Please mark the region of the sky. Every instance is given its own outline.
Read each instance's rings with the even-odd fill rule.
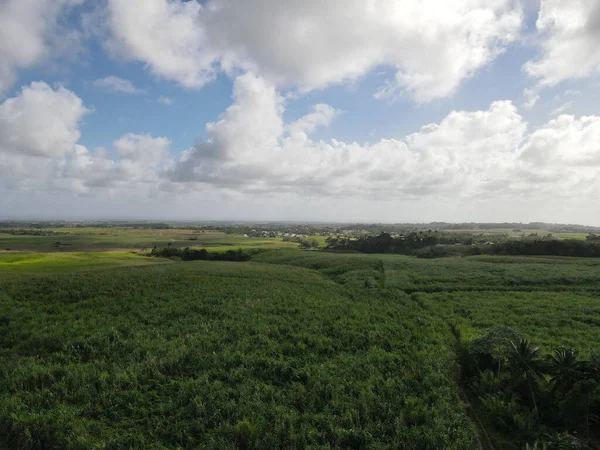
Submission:
[[[356,222],[531,222],[577,223],[600,226],[600,0],[161,0],[0,0],[0,219],[49,219],[274,220]]]

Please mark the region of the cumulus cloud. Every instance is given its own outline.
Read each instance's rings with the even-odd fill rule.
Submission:
[[[126,134],[114,142],[113,146],[117,152],[118,158],[112,159],[108,157],[105,149],[98,149],[93,153],[83,146],[78,145],[67,160],[62,161],[58,174],[61,181],[61,188],[81,193],[87,193],[99,188],[118,190],[134,190],[137,195],[144,196],[161,184],[160,174],[163,169],[163,164],[167,164],[170,141],[163,137],[154,138],[149,135]]]
[[[311,113],[306,115],[289,125],[288,128],[290,135],[297,137],[305,138],[319,127],[324,126],[328,126],[341,112],[326,104],[319,104],[314,106],[314,111]]]
[[[63,87],[52,88],[45,83],[35,82],[23,88],[19,95],[0,104],[0,185],[23,189],[33,188],[37,186],[46,187],[56,162],[62,161],[75,147],[80,137],[79,124],[83,117],[90,112],[76,95]]]
[[[136,0],[109,0],[109,27],[111,35],[105,46],[116,56],[143,62],[157,76],[175,81],[186,87],[198,88],[212,80],[219,69],[232,73],[239,69],[257,73],[276,85],[296,87],[305,91],[357,79],[377,66],[391,66],[397,75],[377,92],[378,97],[405,93],[420,103],[453,94],[462,81],[471,76],[491,61],[518,37],[523,17],[518,0],[458,0],[451,2],[412,0],[380,0],[377,5],[361,0],[308,1],[282,0],[210,0],[202,5],[198,1]]]
[[[531,130],[512,101],[497,101],[481,111],[453,111],[437,123],[429,124],[402,139],[383,139],[372,144],[314,139],[315,131],[332,123],[342,112],[326,104],[317,104],[304,117],[285,123],[285,100],[270,81],[251,73],[236,77],[233,102],[218,121],[206,125],[207,137],[175,158],[171,152],[168,138],[129,133],[114,141],[110,150],[101,148],[91,151],[79,144],[79,122],[89,111],[75,94],[61,87],[52,88],[43,83],[34,83],[0,105],[0,188],[53,192],[62,191],[101,196],[109,192],[141,200],[153,197],[186,198],[202,192],[218,195],[251,196],[258,194],[300,199],[345,199],[352,202],[377,201],[461,201],[506,201],[543,196],[550,198],[595,198],[600,192],[600,117],[563,115]]]
[[[98,88],[112,92],[119,93],[131,94],[132,95],[145,93],[142,89],[137,88],[131,81],[115,76],[108,76],[103,78],[95,80],[92,83],[93,86]]]
[[[234,101],[219,122],[207,126],[208,139],[185,151],[165,174],[173,184],[192,183],[200,189],[224,189],[248,194],[263,193],[286,193],[307,194],[311,197],[388,198],[402,199],[413,198],[472,198],[524,198],[533,195],[576,196],[583,192],[591,195],[600,191],[600,117],[593,116],[577,118],[563,115],[532,131],[511,101],[494,101],[486,111],[453,111],[440,122],[427,125],[404,139],[383,139],[373,144],[346,143],[333,139],[326,141],[313,141],[310,136],[316,127],[328,125],[340,113],[327,105],[317,105],[313,112],[289,124],[283,122],[284,103],[270,83],[252,74],[247,74],[236,79]]]
[[[539,59],[526,63],[525,70],[530,76],[539,80],[540,86],[551,86],[566,80],[584,78],[600,72],[600,4],[597,0],[580,0],[574,1],[552,0],[542,0],[536,26],[538,33],[540,52]]]
[[[342,142],[335,140],[315,142],[309,137],[316,127],[328,125],[339,112],[327,105],[317,105],[313,112],[286,126],[283,122],[283,104],[272,85],[251,73],[237,78],[235,85],[235,101],[219,122],[206,126],[209,138],[184,153],[170,173],[173,182],[196,182],[251,192],[309,191],[325,195],[361,195],[402,193],[408,195],[473,192],[495,171],[509,170],[516,159],[519,145],[526,131],[526,125],[512,103],[507,101],[493,103],[487,111],[467,112],[454,111],[438,124],[427,125],[404,140],[382,140],[372,145]]]
[[[16,97],[5,100],[0,106],[0,187],[24,190],[36,189],[49,191],[64,190],[82,193],[90,192],[97,188],[133,189],[142,194],[161,185],[160,174],[168,162],[170,141],[166,138],[147,135],[126,134],[112,144],[118,157],[112,159],[106,149],[100,148],[93,152],[78,143],[81,135],[79,126],[83,118],[91,112],[77,95],[61,86],[53,88],[43,82],[35,82],[23,89]]]
[[[8,90],[15,81],[18,70],[32,67],[58,52],[72,51],[79,46],[79,37],[76,31],[68,31],[58,25],[61,14],[68,8],[80,4],[84,0],[55,0],[51,1],[29,0],[5,0],[0,3],[0,95]]]
[[[574,167],[578,169],[579,174],[583,174],[586,167],[597,175],[600,167],[600,116],[584,116],[577,119],[571,115],[561,115],[533,132],[521,149],[523,160],[532,162],[538,167],[552,167],[559,171]]]
[[[29,87],[24,87],[18,96],[8,99],[0,105],[0,153],[18,155],[25,155],[43,157],[61,157],[71,150],[80,138],[80,132],[78,126],[83,117],[90,112],[83,104],[82,100],[72,92],[61,86],[54,89],[44,82],[34,82]]]
[[[138,135],[130,133],[115,141],[113,145],[117,150],[122,161],[131,161],[138,162],[143,161],[147,166],[157,167],[160,162],[166,158],[170,142],[167,138],[162,137],[154,138],[149,135]]]
[[[200,16],[203,9],[197,1],[137,0],[132,1],[108,0],[108,24],[111,34],[105,46],[114,56],[124,59],[144,62],[157,77],[173,80],[186,87],[199,88],[214,78],[213,62],[217,59],[208,46],[206,33],[199,24]]]

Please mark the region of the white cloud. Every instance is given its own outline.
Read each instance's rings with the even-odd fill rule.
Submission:
[[[68,159],[62,162],[60,170],[60,182],[59,186],[63,189],[81,193],[87,193],[99,189],[106,189],[123,191],[132,191],[143,197],[160,185],[160,173],[167,162],[170,143],[168,139],[161,137],[154,138],[148,135],[127,134],[114,142],[113,146],[117,151],[119,158],[114,160],[107,157],[107,151],[101,148],[92,153],[82,146],[78,146]]]
[[[37,82],[23,88],[18,96],[5,100],[0,106],[0,187],[23,190],[41,190],[46,191],[65,190],[80,193],[92,192],[97,188],[120,189],[131,189],[142,195],[160,186],[160,173],[168,162],[170,141],[162,137],[153,138],[149,135],[127,134],[114,142],[113,146],[119,157],[112,160],[105,149],[100,148],[93,152],[78,143],[81,135],[79,125],[84,116],[90,112],[77,95],[63,87],[52,88],[45,83]]]
[[[570,167],[578,170],[574,173],[569,173],[577,179],[590,175],[598,176],[600,165],[600,116],[584,116],[578,119],[571,115],[561,115],[533,132],[528,138],[521,151],[523,160],[534,163],[536,167],[564,172],[569,172]]]
[[[141,89],[138,89],[131,81],[123,79],[119,77],[115,76],[108,76],[103,78],[96,80],[92,82],[93,86],[98,88],[117,93],[133,94],[141,94],[145,92]]]
[[[285,102],[273,84],[258,76],[250,73],[236,78],[233,103],[218,121],[207,125],[207,138],[175,159],[170,152],[170,141],[166,138],[128,133],[112,143],[112,152],[102,148],[91,151],[78,143],[80,133],[77,125],[88,111],[76,95],[62,87],[54,89],[42,83],[34,83],[19,95],[0,104],[0,188],[47,192],[65,191],[93,196],[98,203],[108,195],[117,203],[123,198],[139,200],[140,204],[157,197],[164,205],[207,196],[220,199],[227,193],[233,202],[258,201],[284,208],[286,202],[312,202],[338,212],[332,205],[345,205],[345,211],[355,210],[357,205],[388,204],[414,205],[416,201],[447,209],[448,205],[491,204],[505,205],[503,211],[510,213],[513,202],[564,202],[595,201],[600,192],[600,116],[578,117],[563,115],[532,131],[511,101],[497,101],[482,111],[453,111],[438,123],[429,124],[402,139],[383,139],[372,144],[313,139],[315,130],[330,124],[341,112],[328,105],[319,104],[304,116],[288,123],[284,122]]]
[[[18,96],[6,100],[0,104],[0,185],[10,186],[14,188],[29,189],[39,186],[46,187],[56,161],[61,161],[74,149],[80,137],[79,124],[83,117],[90,112],[76,95],[63,87],[53,89],[45,83],[37,82],[23,88]]]
[[[194,0],[188,2],[160,0],[108,0],[108,24],[111,34],[106,46],[110,53],[120,58],[144,62],[156,77],[173,80],[186,87],[199,88],[215,77],[212,67],[215,56],[210,52],[205,33],[199,23],[202,7]]]
[[[156,76],[176,81],[186,87],[201,87],[213,78],[218,68],[234,73],[238,69],[255,72],[276,85],[310,90],[357,79],[377,66],[392,66],[397,75],[376,93],[379,97],[405,93],[420,103],[452,95],[463,80],[471,76],[491,61],[518,37],[523,15],[518,0],[458,0],[451,2],[412,0],[380,0],[377,5],[361,0],[304,1],[288,0],[247,0],[243,2],[228,0],[209,0],[203,7],[197,1],[137,0],[109,0],[109,27],[112,32],[106,47],[115,55],[144,62]]]
[[[59,18],[66,8],[82,3],[83,0],[55,0],[51,1],[29,0],[5,0],[0,3],[0,95],[8,90],[15,81],[18,70],[32,67],[58,53],[77,52],[79,44],[79,35],[75,30],[67,31],[59,27]]]
[[[570,101],[561,105],[555,109],[551,112],[551,115],[556,116],[558,116],[564,113],[568,110],[573,107],[573,103],[574,102]]]
[[[317,126],[330,124],[338,112],[326,105],[318,105],[313,112],[288,125],[283,122],[283,102],[272,86],[262,78],[247,74],[236,80],[234,102],[219,122],[207,127],[209,138],[184,153],[168,173],[173,184],[191,183],[201,190],[218,189],[247,194],[294,194],[311,198],[346,197],[350,199],[374,198],[380,201],[390,197],[397,200],[434,198],[456,203],[462,198],[477,201],[488,199],[563,198],[569,201],[585,197],[591,199],[600,192],[600,117],[584,117],[562,116],[529,133],[527,124],[511,101],[496,101],[485,111],[453,111],[439,123],[429,124],[402,140],[384,139],[373,144],[346,143],[333,139],[329,141],[312,141],[309,135]]]
[[[0,153],[18,155],[25,155],[43,157],[62,157],[71,150],[80,138],[79,123],[86,114],[90,112],[83,104],[81,99],[72,92],[63,87],[53,88],[42,82],[34,82],[29,86],[23,88],[20,94],[16,97],[8,99],[0,105]]]
[[[527,63],[524,68],[530,76],[538,79],[541,86],[551,86],[566,80],[584,78],[600,72],[600,4],[597,0],[576,0],[572,1],[556,0],[542,0],[538,18],[536,24],[540,50],[540,55],[538,59]]]
[[[158,100],[161,103],[167,105],[172,105],[176,102],[171,98],[166,96],[160,96]]]
[[[131,193],[140,198],[146,198],[160,187],[161,183],[160,174],[163,169],[163,164],[167,164],[170,141],[164,137],[153,138],[148,135],[126,134],[112,144],[117,152],[118,158],[110,159],[104,147],[91,152],[85,147],[78,144],[65,160],[57,161],[53,182],[46,188],[50,190],[62,190],[85,194],[104,192],[127,194]]]
[[[523,90],[523,95],[525,99],[522,106],[526,109],[530,109],[534,107],[536,105],[540,98],[540,96],[538,92],[538,89],[531,89],[527,88]]]
[[[402,194],[407,195],[473,193],[496,172],[508,171],[516,159],[519,145],[526,130],[526,125],[512,103],[507,101],[493,103],[488,111],[450,113],[440,124],[427,125],[404,140],[382,140],[372,145],[341,142],[337,140],[314,142],[308,136],[318,125],[328,125],[338,113],[328,105],[317,105],[315,111],[286,126],[283,122],[283,104],[273,87],[263,79],[247,73],[235,81],[236,100],[220,121],[207,127],[209,139],[184,153],[170,174],[173,181],[200,182],[218,187],[236,189],[246,192],[269,192],[308,191],[323,195],[361,195]]]
[[[330,125],[331,123],[341,112],[326,104],[319,104],[314,106],[314,112],[304,116],[298,120],[289,125],[288,129],[291,136],[298,137],[307,138],[307,135],[316,130],[316,128]]]
[[[150,166],[155,166],[165,159],[171,142],[166,138],[162,137],[154,138],[149,135],[138,135],[130,133],[115,141],[113,145],[118,150],[121,160],[135,161],[137,162],[141,161]]]

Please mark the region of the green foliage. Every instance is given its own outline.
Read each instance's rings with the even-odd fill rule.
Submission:
[[[111,227],[98,227],[88,228],[74,227],[70,228],[62,227],[55,229],[22,229],[16,228],[0,229],[0,250],[9,249],[16,251],[59,253],[66,252],[98,252],[119,250],[123,251],[132,250],[139,251],[145,249],[171,247],[186,247],[192,243],[200,247],[229,249],[233,246],[240,248],[269,248],[296,247],[296,244],[283,242],[280,238],[244,238],[243,235],[237,236],[230,236],[221,231],[197,229],[172,228],[158,224],[145,226]]]
[[[600,244],[593,240],[584,241],[580,240],[572,239],[560,241],[554,240],[532,239],[530,240],[509,240],[491,246],[490,252],[495,254],[518,255],[541,255],[558,256],[581,257],[600,257]]]
[[[476,409],[484,415],[487,426],[494,430],[510,445],[521,445],[527,448],[588,448],[588,444],[597,443],[600,434],[591,426],[600,411],[600,390],[593,371],[589,371],[590,363],[579,359],[575,350],[562,348],[555,351],[544,360],[538,347],[522,337],[511,338],[512,329],[492,329],[484,337],[474,340],[469,344],[461,344],[463,354],[459,355],[465,388],[476,398]],[[497,365],[496,371],[489,369],[480,370],[482,364],[472,364],[482,360],[492,366]],[[547,430],[555,430],[548,440]],[[582,438],[574,438],[577,433]]]
[[[237,243],[251,241],[270,246],[274,240],[249,239],[192,230],[167,230],[124,231],[120,239],[156,239],[157,233],[169,233],[169,241],[156,246],[154,259],[128,253],[4,253],[0,255],[0,436],[6,436],[14,448],[146,448],[261,449],[276,448],[461,449],[480,448],[475,429],[458,394],[463,391],[497,449],[597,447],[599,406],[600,351],[600,260],[581,258],[481,256],[422,259],[394,254],[336,253],[293,249],[260,251]],[[78,246],[82,241],[67,228],[59,240]],[[205,250],[181,247],[193,236]],[[5,239],[52,239],[56,236],[10,236]]]
[[[252,257],[254,255],[262,251],[259,249],[246,250],[242,249],[232,250],[227,250],[224,252],[209,252],[205,249],[191,249],[187,247],[182,249],[169,246],[166,248],[153,248],[148,256],[151,256],[165,258],[177,258],[178,260],[187,261],[207,260],[214,261],[234,261],[238,262],[249,261]]]
[[[462,449],[475,447],[476,436],[453,382],[452,349],[446,345],[450,334],[443,320],[428,314],[404,295],[373,289],[356,291],[335,283],[310,270],[264,264],[195,261],[150,266],[40,275],[0,275],[0,310],[4,318],[0,323],[0,432],[17,448],[57,448],[66,449],[121,448],[259,449],[276,448],[355,448]]]
[[[507,356],[509,370],[518,378],[526,377],[527,379],[540,377],[544,372],[546,367],[543,360],[540,357],[540,351],[539,347],[535,346],[526,339],[520,337],[515,340],[510,341],[509,350]]]
[[[578,360],[578,352],[572,348],[561,348],[554,351],[549,360],[548,371],[551,375],[551,380],[553,384],[553,390],[563,394],[573,388],[574,384],[582,378],[586,371],[586,363],[582,361]]]
[[[462,255],[496,254],[509,255],[537,255],[583,257],[600,257],[600,245],[595,235],[589,235],[586,241],[576,239],[556,240],[551,233],[541,238],[535,233],[517,240],[506,238],[500,239],[494,238],[491,242],[489,236],[478,237],[464,233],[456,233],[424,231],[410,231],[394,236],[384,232],[377,235],[364,235],[357,238],[341,237],[329,237],[326,242],[328,249],[354,251],[365,253],[391,253],[412,255],[423,258],[435,258]],[[461,252],[459,246],[467,246],[465,250]]]

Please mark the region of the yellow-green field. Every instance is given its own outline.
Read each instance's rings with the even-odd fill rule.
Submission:
[[[223,247],[249,248],[264,247],[268,248],[297,247],[296,243],[285,242],[280,238],[247,238],[237,235],[229,235],[219,231],[172,229],[98,228],[57,228],[45,230],[56,234],[48,236],[24,235],[16,235],[5,233],[0,233],[0,251],[9,252],[13,251],[50,252],[78,252],[121,251],[140,251],[150,249],[155,246],[160,247],[165,247],[169,245],[176,247],[204,248]]]
[[[234,249],[257,249],[297,248],[299,244],[292,242],[285,242],[280,238],[249,238],[238,235],[229,235],[223,232],[210,230],[113,228],[58,228],[43,230],[55,234],[48,236],[0,234],[0,272],[28,272],[65,271],[95,267],[132,266],[173,262],[166,259],[149,258],[144,255],[154,247],[178,247],[205,248],[211,252],[219,252]],[[318,236],[323,243],[325,238]]]
[[[140,255],[123,251],[119,252],[61,252],[47,253],[25,252],[4,252],[0,253],[0,272],[43,272],[68,271],[91,268],[96,268],[122,266],[127,266],[148,265],[164,263],[170,263],[173,261],[166,259],[149,258]]]

